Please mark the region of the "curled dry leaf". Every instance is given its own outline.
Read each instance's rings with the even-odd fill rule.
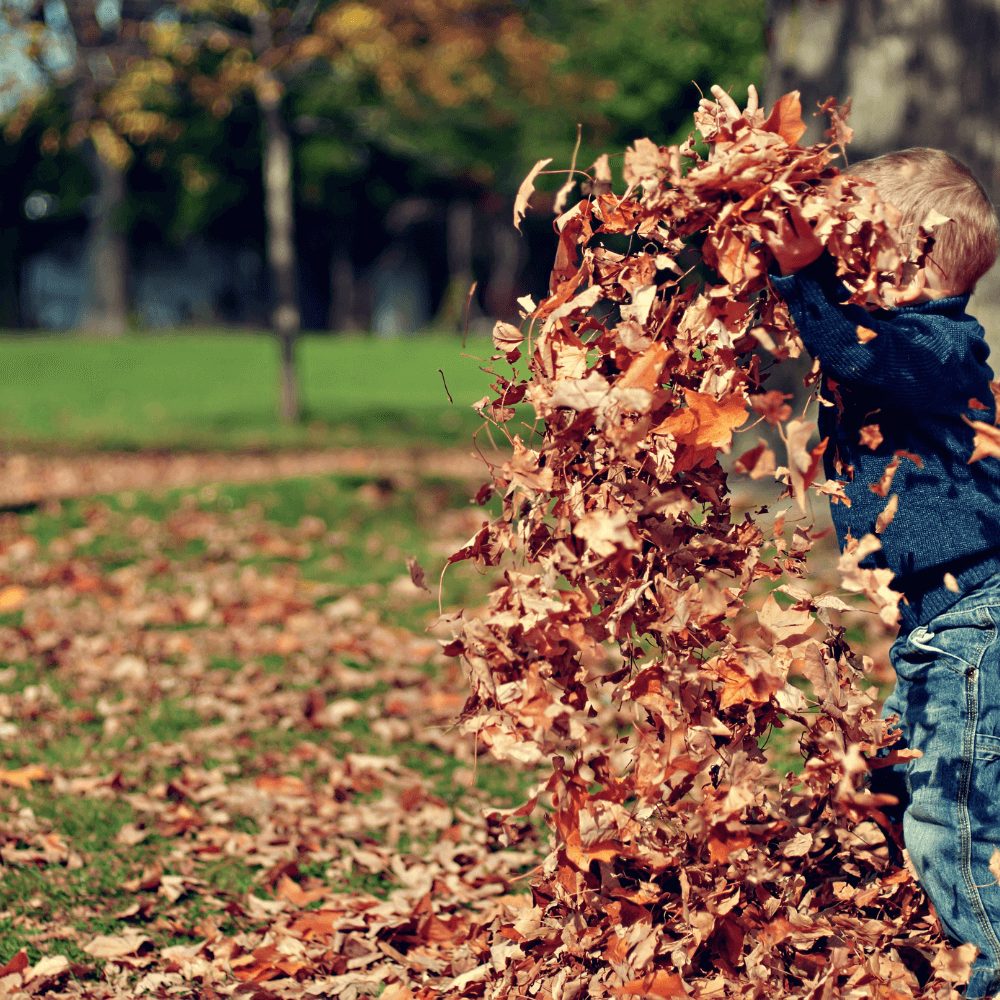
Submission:
[[[429,588],[426,581],[425,571],[415,557],[408,557],[406,563],[410,576],[410,578],[415,587],[425,591],[430,592]]]
[[[537,161],[520,185],[515,198],[513,210],[513,225],[519,230],[534,191],[534,186],[536,178],[547,165],[553,161],[550,157]]]
[[[986,458],[1000,458],[1000,427],[969,419],[963,416],[963,420],[974,429],[974,446],[973,451],[968,461],[970,463],[982,460]]]

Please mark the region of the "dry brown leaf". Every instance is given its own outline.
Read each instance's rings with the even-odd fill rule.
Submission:
[[[552,158],[545,158],[536,162],[522,182],[516,194],[513,209],[513,226],[520,231],[521,223],[527,211],[534,189],[535,181],[542,170],[552,162]]]
[[[1000,458],[1000,427],[987,424],[981,421],[971,420],[963,415],[963,420],[974,429],[974,449],[968,461],[969,464],[988,458]]]

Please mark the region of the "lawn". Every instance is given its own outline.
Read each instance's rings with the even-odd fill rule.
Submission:
[[[303,981],[332,995],[405,997],[401,983],[463,972],[459,941],[490,908],[519,905],[540,847],[533,826],[509,849],[483,810],[522,802],[534,774],[480,760],[474,739],[457,728],[466,683],[427,627],[437,616],[437,580],[446,555],[473,534],[487,513],[468,503],[468,487],[446,480],[407,481],[337,477],[93,499],[0,518],[0,803],[0,992],[29,973],[28,992],[52,995],[208,995],[209,984],[269,983],[266,996],[302,995]],[[490,584],[466,563],[446,574],[441,599],[449,610],[478,605]],[[426,568],[431,593],[416,587],[406,566],[412,556]]]
[[[135,335],[112,341],[69,335],[7,335],[0,337],[0,367],[4,388],[0,404],[0,445],[65,449],[96,448],[234,449],[361,445],[464,445],[480,421],[469,405],[486,393],[489,381],[476,359],[487,359],[492,345],[483,336],[470,339],[464,351],[459,336],[433,335],[387,340],[356,336],[304,336],[301,341],[300,364],[305,420],[301,427],[280,427],[276,421],[277,349],[273,340],[264,334],[219,332]]]

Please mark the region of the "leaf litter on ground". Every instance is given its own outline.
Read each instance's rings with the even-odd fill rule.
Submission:
[[[524,873],[539,861],[539,842],[533,831],[501,850],[502,830],[485,816],[486,806],[517,804],[533,777],[479,759],[476,743],[454,725],[464,699],[457,663],[442,659],[439,641],[425,630],[438,602],[412,582],[406,559],[441,560],[483,517],[467,505],[468,486],[440,481],[398,482],[357,478],[204,489],[152,500],[136,494],[0,518],[0,730],[4,739],[0,773],[0,993],[13,996],[225,996],[254,983],[256,996],[393,996],[412,996],[402,984],[453,978],[469,971],[471,928],[499,906],[524,906]],[[451,583],[448,600],[480,600],[488,581],[472,574],[471,591]]]

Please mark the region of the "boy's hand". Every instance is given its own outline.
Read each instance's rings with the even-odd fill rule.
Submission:
[[[742,112],[732,97],[720,85],[714,85],[709,89],[715,100],[713,101],[703,97],[699,103],[699,112],[713,121],[717,129],[725,128],[734,132],[736,124],[742,120],[746,125],[761,125],[766,117],[759,106],[759,97],[754,84],[749,84],[747,94],[747,106]]]

